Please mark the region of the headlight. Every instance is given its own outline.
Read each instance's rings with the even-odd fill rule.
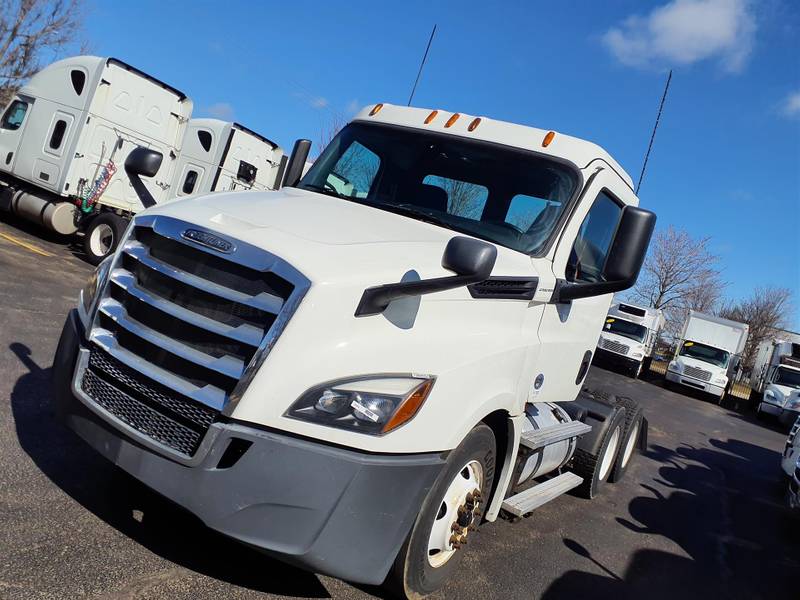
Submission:
[[[426,377],[385,375],[343,380],[315,387],[303,394],[286,412],[284,416],[373,435],[380,435],[390,432],[413,418],[429,394],[435,379]]]
[[[88,321],[91,314],[98,290],[101,288],[109,274],[113,256],[109,256],[101,262],[90,276],[87,282],[80,293],[80,306],[82,309],[84,321]]]
[[[681,364],[674,360],[669,363],[668,368],[669,370],[680,373],[681,371]]]
[[[719,385],[723,385],[723,386],[727,384],[727,378],[723,376],[714,379],[714,383]]]
[[[631,357],[635,359],[642,359],[643,357],[643,353],[639,352],[635,352],[631,354]]]
[[[765,398],[770,398],[774,400],[776,399],[776,395],[775,394],[772,390],[766,390],[766,391],[764,394]]]

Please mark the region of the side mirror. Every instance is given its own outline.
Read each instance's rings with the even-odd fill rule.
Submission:
[[[157,203],[152,195],[141,180],[141,176],[152,177],[156,175],[161,165],[163,158],[161,153],[151,149],[140,146],[130,152],[124,163],[124,167],[134,189],[145,208],[149,208]]]
[[[311,148],[311,141],[306,139],[298,139],[295,143],[286,167],[283,183],[282,185],[286,187],[296,187],[302,177],[305,164]]]
[[[443,277],[424,280],[389,284],[369,288],[364,291],[354,316],[365,316],[383,313],[392,300],[404,297],[415,296],[451,289],[484,281],[489,277],[496,261],[497,251],[495,246],[486,242],[466,237],[459,236],[451,239],[446,246],[441,263],[443,267],[456,273],[455,276]]]
[[[598,282],[574,283],[559,280],[553,294],[552,302],[557,303],[565,302],[575,299],[612,293],[630,288],[635,284],[647,252],[656,221],[656,215],[651,211],[628,205],[624,208],[602,272],[602,280]]]

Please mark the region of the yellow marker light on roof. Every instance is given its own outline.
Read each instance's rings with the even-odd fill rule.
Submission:
[[[458,113],[454,113],[448,120],[445,124],[444,128],[448,128],[450,127],[457,121],[460,116],[460,114]]]
[[[694,343],[692,342],[687,342],[683,345],[686,347],[690,347],[694,345]]]
[[[550,143],[551,143],[555,136],[555,132],[553,131],[549,131],[545,136],[542,143],[542,147],[548,147]]]
[[[608,318],[606,321],[606,323],[611,323],[615,322],[615,319],[613,318]]]
[[[469,124],[468,129],[468,131],[472,131],[477,128],[481,121],[481,118],[476,118]]]
[[[383,107],[383,103],[379,103],[374,106],[372,110],[370,111],[369,116],[373,116],[379,112]]]
[[[426,125],[430,123],[435,119],[438,114],[438,110],[433,110],[426,118],[424,121],[424,125],[425,123]]]

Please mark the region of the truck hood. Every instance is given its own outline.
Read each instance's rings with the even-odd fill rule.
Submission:
[[[369,277],[374,285],[396,281],[408,270],[413,269],[423,278],[452,274],[441,267],[442,254],[447,243],[454,236],[467,235],[407,217],[353,202],[294,188],[288,188],[275,192],[241,192],[219,193],[179,200],[158,205],[141,214],[161,214],[184,220],[265,249],[291,263],[314,282]],[[530,258],[521,253],[499,246],[494,274],[536,276]],[[382,276],[391,277],[386,281],[374,279]]]
[[[688,366],[704,370],[712,373],[712,377],[724,376],[728,375],[726,369],[710,363],[697,359],[686,356],[677,356],[673,361],[675,365],[679,367],[682,371],[685,366]]]
[[[605,339],[622,344],[629,347],[629,355],[638,352],[644,352],[644,344],[636,340],[611,332],[603,330],[600,335],[601,339]]]

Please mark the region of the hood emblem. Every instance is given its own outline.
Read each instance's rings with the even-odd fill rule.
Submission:
[[[234,244],[220,237],[210,233],[194,229],[188,229],[182,232],[181,236],[185,239],[189,240],[201,245],[223,253],[232,253],[235,249]]]

